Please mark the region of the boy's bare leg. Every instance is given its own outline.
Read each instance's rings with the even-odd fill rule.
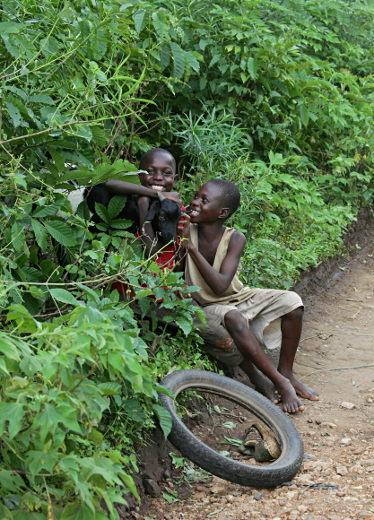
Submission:
[[[282,317],[281,327],[282,333],[282,344],[278,366],[278,371],[290,381],[298,395],[309,400],[320,400],[317,392],[311,389],[296,378],[293,373],[293,365],[301,334],[302,327],[303,307],[299,307]]]
[[[286,412],[292,413],[304,410],[304,406],[298,398],[294,389],[289,380],[277,371],[249,328],[247,321],[241,313],[237,310],[231,310],[225,316],[225,326],[242,354],[247,359],[256,365],[259,370],[273,382],[275,389],[282,398],[282,409]]]
[[[248,358],[244,358],[242,362],[238,365],[244,370],[251,382],[256,388],[256,389],[275,404],[278,404],[280,399],[275,390],[274,384],[258,370],[254,365]]]

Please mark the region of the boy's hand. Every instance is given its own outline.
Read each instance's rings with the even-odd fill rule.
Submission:
[[[167,199],[175,201],[180,207],[182,204],[182,202],[179,196],[179,193],[177,192],[165,192],[163,191],[162,193]]]
[[[185,296],[182,295],[184,294],[180,291],[175,291],[175,293],[177,300],[182,300],[186,297],[187,298],[191,298],[191,293],[187,293],[187,295]]]
[[[179,222],[177,230],[177,235],[182,239],[181,242],[181,246],[185,248],[186,249],[188,249],[190,245],[190,216],[185,213],[182,213],[182,216]]]

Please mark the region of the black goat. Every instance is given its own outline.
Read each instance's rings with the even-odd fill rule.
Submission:
[[[146,221],[151,221],[153,228],[156,233],[162,236],[162,239],[165,244],[175,239],[177,232],[177,227],[181,214],[181,210],[179,206],[176,202],[166,198],[161,192],[158,192],[158,199],[150,198],[149,210],[146,217]],[[108,192],[105,187],[103,183],[87,189],[84,195],[92,215],[91,220],[99,224],[102,220],[96,212],[95,203],[98,202],[107,208],[111,199],[114,195]],[[144,232],[140,229],[139,219],[139,215],[136,195],[130,194],[127,197],[127,201],[125,206],[116,218],[131,220],[135,223],[126,230],[132,233],[136,231]]]

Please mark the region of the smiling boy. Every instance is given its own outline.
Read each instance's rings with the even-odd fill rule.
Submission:
[[[178,203],[181,204],[179,193],[171,191],[177,179],[175,158],[166,150],[159,148],[155,148],[146,152],[140,159],[139,169],[144,170],[139,175],[140,185],[118,180],[110,180],[105,183],[105,187],[110,193],[127,195],[132,194],[139,196],[137,201],[139,212],[139,226],[142,231],[140,237],[145,246],[146,256],[150,256],[163,249],[166,244],[163,242],[162,237],[157,237],[151,222],[145,220],[149,208],[150,198],[158,198],[158,193],[162,192],[165,197]]]
[[[139,227],[141,231],[136,233],[135,237],[140,238],[144,244],[146,258],[155,254],[155,261],[161,269],[168,268],[172,269],[175,265],[176,249],[175,243],[165,243],[162,236],[156,235],[151,222],[146,220],[150,202],[150,198],[158,198],[161,191],[166,198],[181,204],[179,193],[171,191],[177,179],[175,159],[171,153],[164,149],[155,148],[146,152],[140,159],[139,169],[143,170],[139,175],[140,185],[118,180],[110,180],[105,183],[105,188],[111,193],[119,195],[126,195],[133,194],[138,196],[137,202],[139,213]],[[118,281],[113,283],[111,288],[118,291],[124,298],[133,296],[126,283]],[[138,302],[133,302],[132,307],[136,313],[141,314]],[[155,309],[161,320],[165,314],[165,309]]]
[[[187,284],[198,286],[202,289],[192,296],[204,310],[207,320],[207,327],[200,330],[200,334],[211,347],[208,351],[228,364],[238,364],[247,374],[255,386],[270,399],[277,403],[281,397],[283,411],[291,413],[304,410],[304,406],[296,394],[311,400],[318,400],[318,394],[299,381],[293,374],[293,364],[301,333],[303,310],[303,304],[296,292],[254,289],[243,286],[237,275],[241,255],[246,243],[246,238],[240,231],[224,226],[224,222],[236,211],[240,202],[240,192],[234,184],[222,179],[214,179],[202,186],[195,195],[190,204],[191,214],[185,216],[183,227],[178,229],[178,233],[187,252],[186,257],[182,260]],[[270,348],[281,347],[278,369],[274,367],[259,343]]]

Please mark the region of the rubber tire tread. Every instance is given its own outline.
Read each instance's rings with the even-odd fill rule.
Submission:
[[[281,443],[281,454],[278,459],[266,466],[255,466],[242,463],[228,458],[216,452],[194,436],[177,415],[174,400],[165,394],[159,393],[161,403],[169,412],[172,418],[172,428],[168,438],[173,445],[184,455],[200,467],[221,478],[244,486],[261,487],[274,487],[292,479],[300,468],[303,458],[303,442],[296,428],[285,413],[258,392],[243,384],[227,377],[212,372],[197,370],[182,370],[171,373],[162,380],[161,384],[170,388],[176,397],[181,391],[198,389],[227,398],[241,405],[255,415],[276,433]]]

